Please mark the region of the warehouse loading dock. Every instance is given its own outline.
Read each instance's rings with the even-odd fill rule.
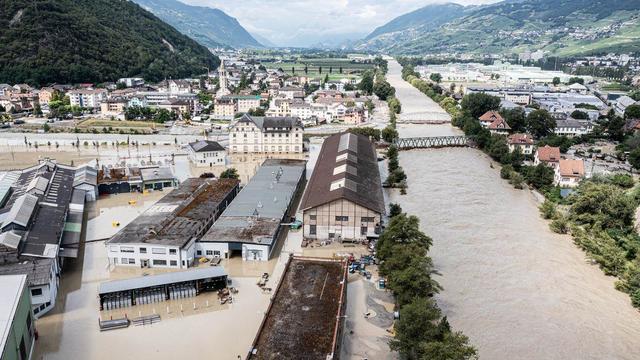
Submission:
[[[159,274],[101,283],[98,290],[100,310],[111,310],[143,304],[158,303],[163,301],[197,296],[203,292],[214,291],[226,288],[228,275],[222,267],[217,266],[191,270]]]

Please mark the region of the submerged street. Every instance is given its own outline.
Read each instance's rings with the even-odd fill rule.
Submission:
[[[614,277],[608,277],[595,265],[591,265],[583,252],[574,245],[570,236],[556,235],[549,230],[547,222],[541,219],[533,196],[529,191],[517,190],[500,178],[499,168],[492,168],[490,159],[478,150],[466,148],[446,148],[400,152],[400,162],[408,177],[407,195],[391,192],[390,201],[400,203],[404,211],[420,218],[422,230],[434,239],[430,254],[440,275],[434,278],[445,288],[436,299],[455,330],[463,331],[477,348],[481,359],[640,359],[640,315],[631,305],[627,295],[614,289]],[[395,61],[389,61],[388,81],[395,87],[404,113],[433,112],[437,104],[400,78],[401,66]],[[461,132],[447,125],[398,125],[400,137],[457,135]]]

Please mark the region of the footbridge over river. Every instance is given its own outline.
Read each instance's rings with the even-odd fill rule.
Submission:
[[[454,147],[462,147],[469,146],[469,139],[465,136],[437,136],[435,137],[425,137],[403,138],[399,138],[394,141],[394,145],[400,150],[416,149],[421,148],[431,148]]]

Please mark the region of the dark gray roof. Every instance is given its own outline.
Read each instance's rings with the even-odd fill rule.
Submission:
[[[220,204],[238,187],[239,181],[234,179],[216,179],[190,178],[185,181],[121,230],[108,241],[109,244],[144,243],[182,247],[194,238],[203,234],[215,219],[214,216],[219,215],[216,211]]]
[[[188,145],[196,152],[202,152],[219,151],[223,151],[226,149],[216,141],[204,140],[193,142]]]
[[[222,266],[208,266],[206,267],[183,271],[165,273],[134,278],[105,282],[100,284],[98,290],[99,295],[130,290],[145,288],[168,284],[212,278],[226,277],[227,273]]]
[[[322,205],[340,199],[345,199],[371,210],[384,213],[385,209],[376,151],[372,143],[364,136],[347,133],[333,135],[325,139],[302,201],[301,208],[304,210]],[[332,190],[332,183],[335,188]]]
[[[262,131],[276,131],[288,131],[295,127],[302,127],[301,120],[297,117],[253,117],[245,113],[238,121],[240,123],[246,123],[251,122],[255,124]]]
[[[270,245],[293,198],[300,182],[304,180],[306,164],[305,160],[267,159],[262,165],[252,179],[243,189],[200,241],[205,242],[238,242],[264,244]]]

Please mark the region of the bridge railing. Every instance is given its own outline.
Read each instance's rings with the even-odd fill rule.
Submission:
[[[403,138],[399,138],[394,141],[394,145],[399,149],[429,148],[454,147],[468,146],[468,138],[465,136],[441,136],[437,137],[425,137]]]

